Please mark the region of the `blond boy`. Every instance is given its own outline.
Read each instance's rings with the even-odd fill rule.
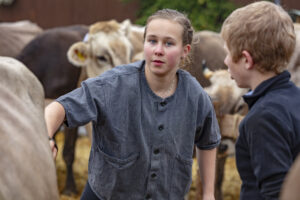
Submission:
[[[249,200],[278,199],[282,183],[286,174],[300,150],[300,90],[290,80],[290,74],[286,68],[295,46],[295,35],[292,21],[288,14],[280,7],[270,2],[261,1],[247,5],[234,11],[225,21],[221,30],[221,34],[225,42],[225,47],[227,54],[224,62],[227,66],[231,76],[241,88],[249,88],[250,92],[243,97],[249,107],[249,112],[240,125],[239,129],[240,135],[236,143],[236,158],[237,166],[242,182],[240,197],[241,200]]]

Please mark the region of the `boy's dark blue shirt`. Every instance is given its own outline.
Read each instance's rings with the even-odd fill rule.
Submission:
[[[191,182],[191,169],[194,144],[201,149],[211,149],[216,147],[220,141],[219,129],[212,104],[208,96],[196,80],[188,73],[182,70],[178,70],[178,85],[174,94],[166,99],[162,99],[153,93],[147,83],[144,70],[145,61],[117,67],[99,76],[83,82],[81,87],[68,94],[61,97],[57,100],[64,106],[68,125],[72,127],[82,125],[90,121],[93,121],[93,137],[89,163],[89,171],[88,180],[92,189],[100,199],[118,200],[122,199],[139,200],[144,199],[163,200],[182,200],[189,189]]]
[[[280,190],[284,179],[294,160],[300,150],[300,89],[295,86],[290,80],[290,76],[289,72],[286,71],[274,77],[263,82],[250,94],[243,97],[250,109],[249,112],[242,122],[239,128],[240,134],[236,144],[236,157],[238,170],[242,180],[242,185],[240,199],[245,200],[253,199],[257,200],[272,199],[278,199]]]

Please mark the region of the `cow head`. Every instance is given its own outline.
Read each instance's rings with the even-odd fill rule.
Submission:
[[[243,101],[242,97],[247,91],[247,89],[239,88],[235,82],[231,77],[227,70],[218,70],[213,72],[208,69],[205,69],[204,74],[205,77],[208,77],[212,84],[208,87],[204,88],[204,89],[212,99],[218,120],[221,131],[223,137],[228,137],[236,139],[238,132],[238,126],[243,117],[247,113],[248,109],[247,104]]]
[[[210,71],[207,68],[204,72],[205,75],[209,75],[210,76],[209,80],[210,80],[212,84],[208,87],[205,88],[205,90],[209,95],[214,103],[217,107],[216,112],[221,115],[228,114],[232,114],[239,113],[243,110],[244,111],[244,107],[246,107],[246,105],[243,100],[242,97],[247,91],[247,89],[240,88],[236,85],[235,81],[231,79],[229,72],[226,70],[218,70],[214,72]],[[240,114],[245,114],[243,111],[243,113]]]
[[[86,41],[74,43],[69,49],[67,54],[70,62],[76,66],[86,67],[87,75],[89,77],[94,77],[99,75],[105,71],[114,67],[118,65],[130,63],[133,49],[128,37],[130,30],[130,23],[127,19],[122,23],[118,23],[114,20],[109,21],[98,22],[90,26],[89,31],[88,37]]]

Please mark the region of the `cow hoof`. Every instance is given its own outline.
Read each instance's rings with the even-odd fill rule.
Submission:
[[[67,196],[78,195],[78,190],[77,192],[76,186],[71,186],[73,187],[66,187],[63,191],[62,193]]]

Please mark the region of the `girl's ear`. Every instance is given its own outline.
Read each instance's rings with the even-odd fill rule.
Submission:
[[[183,53],[182,57],[185,58],[187,56],[191,49],[191,45],[190,44],[186,44],[188,45],[185,45],[183,49]]]
[[[243,49],[242,54],[244,58],[246,69],[252,69],[254,66],[253,59],[251,55],[248,51],[244,50]]]

